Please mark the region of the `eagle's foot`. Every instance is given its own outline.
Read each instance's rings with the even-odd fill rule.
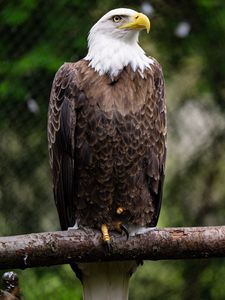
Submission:
[[[122,213],[126,210],[122,207],[119,207],[116,209],[116,213],[119,215],[124,214]]]
[[[119,221],[117,222],[116,222],[114,226],[116,231],[120,233],[124,232],[126,235],[128,241],[129,236],[129,232],[127,228],[124,224],[121,224],[123,223]]]
[[[103,236],[103,240],[106,246],[108,254],[109,253],[113,252],[112,251],[112,245],[111,245],[109,233],[108,228],[106,224],[102,224],[101,227],[101,231]]]
[[[103,237],[104,242],[106,242],[110,241],[110,238],[108,228],[106,224],[102,224],[101,227],[101,229]]]

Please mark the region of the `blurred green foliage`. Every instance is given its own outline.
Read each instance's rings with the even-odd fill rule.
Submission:
[[[216,225],[224,224],[225,208],[225,187],[224,183],[225,171],[225,54],[225,1],[193,0],[188,1],[164,0],[136,1],[135,4],[131,1],[94,0],[90,1],[72,0],[47,1],[41,0],[0,1],[0,134],[0,235],[7,235],[60,229],[51,189],[51,178],[49,168],[46,135],[47,109],[51,83],[58,67],[65,61],[75,61],[83,57],[86,53],[88,31],[98,18],[110,9],[117,7],[128,7],[149,12],[152,25],[151,35],[141,35],[141,43],[148,54],[157,58],[163,66],[167,89],[168,117],[168,151],[167,172],[163,203],[159,226],[183,226]],[[224,280],[225,274],[224,259],[212,260],[146,262],[132,278],[130,299],[207,300],[213,299],[220,300],[225,298]],[[82,299],[81,286],[68,266],[18,271],[25,300],[42,299]]]

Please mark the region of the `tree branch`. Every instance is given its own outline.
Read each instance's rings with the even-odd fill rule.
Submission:
[[[125,236],[114,233],[111,235],[111,239],[113,251],[110,255],[104,247],[100,232],[95,230],[89,229],[63,231],[32,234],[4,237],[0,237],[0,269],[13,268],[24,268],[62,264],[74,262],[87,262],[125,260],[133,260],[131,259],[146,260],[181,259],[216,257],[225,257],[225,226],[218,226],[216,227],[166,228],[158,229],[153,229],[143,234],[130,237],[127,241]]]

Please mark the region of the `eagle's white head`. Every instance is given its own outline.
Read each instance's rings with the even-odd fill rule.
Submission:
[[[141,30],[146,29],[148,33],[150,29],[150,22],[148,17],[131,9],[119,8],[110,11],[106,14],[91,28],[88,39],[88,45],[89,49],[85,60],[90,61],[90,66],[101,75],[105,74],[109,74],[112,78],[118,75],[126,66],[130,65],[134,72],[137,70],[142,74],[147,67],[148,69],[153,61],[145,55],[145,53],[142,48],[138,44],[138,38]]]

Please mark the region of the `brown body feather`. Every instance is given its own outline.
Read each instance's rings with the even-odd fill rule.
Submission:
[[[66,229],[75,224],[98,228],[104,223],[112,229],[113,222],[118,221],[145,226],[155,226],[157,222],[161,203],[166,151],[166,111],[164,97],[164,84],[161,68],[156,61],[141,76],[139,72],[135,72],[128,66],[113,80],[107,75],[101,76],[88,66],[88,61],[82,60],[75,63],[66,63],[60,68],[55,77],[52,88],[49,107],[48,134],[50,160],[53,173],[54,195],[60,219],[62,229]],[[121,216],[116,215],[117,207],[123,207],[126,212]]]

